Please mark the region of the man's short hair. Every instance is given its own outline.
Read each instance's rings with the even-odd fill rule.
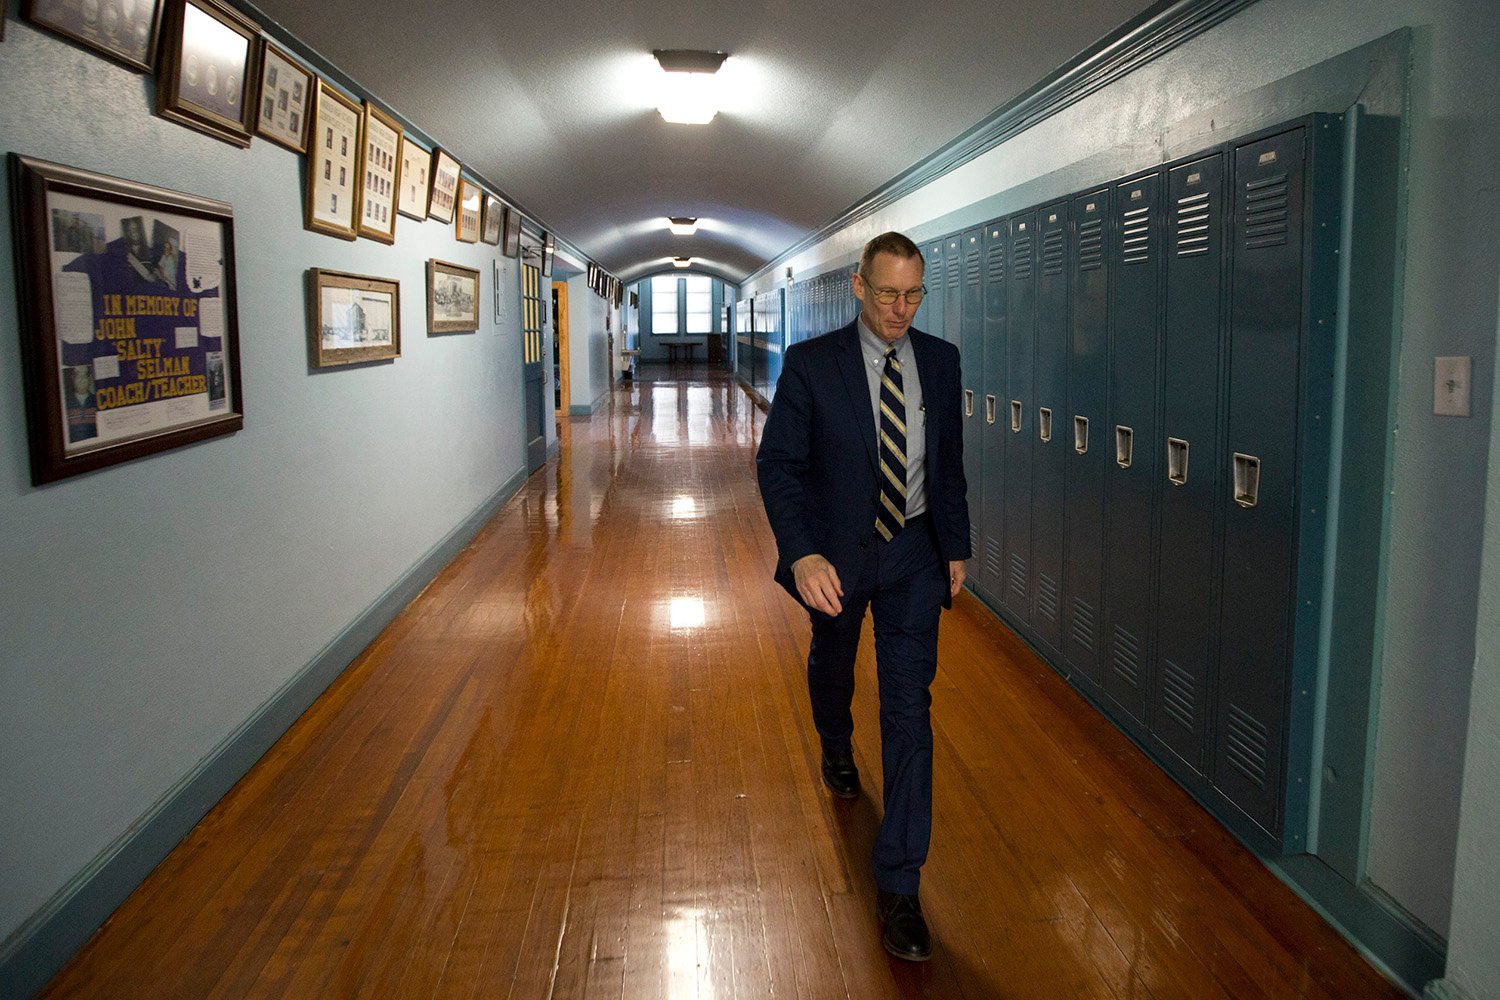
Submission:
[[[881,253],[891,254],[901,259],[917,258],[922,264],[925,273],[925,260],[918,246],[902,233],[891,231],[882,234],[870,240],[863,249],[859,263],[859,275],[868,278],[874,257]]]

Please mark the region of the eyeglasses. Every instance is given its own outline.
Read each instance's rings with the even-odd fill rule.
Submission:
[[[916,306],[921,302],[926,292],[925,285],[918,288],[901,291],[889,288],[873,289],[866,285],[866,289],[872,294],[876,301],[883,305],[892,305],[899,298],[903,298],[906,304]]]

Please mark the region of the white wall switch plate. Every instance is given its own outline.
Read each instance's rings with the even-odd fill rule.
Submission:
[[[1467,356],[1455,357],[1435,357],[1434,403],[1433,412],[1437,415],[1459,416],[1466,417],[1471,415],[1470,406],[1471,358]]]

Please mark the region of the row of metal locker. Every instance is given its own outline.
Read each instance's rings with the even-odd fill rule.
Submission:
[[[960,346],[965,383],[965,460],[974,530],[971,587],[1047,659],[1245,837],[1270,850],[1298,850],[1305,836],[1315,663],[1327,481],[1343,134],[1340,116],[1313,116],[925,244],[927,294],[913,324]],[[858,313],[848,282],[852,266],[795,283],[787,301],[787,330],[767,333],[777,347],[842,326]],[[780,357],[748,329],[739,336],[752,349],[746,379],[771,398]],[[738,310],[748,328],[776,328],[758,295]]]

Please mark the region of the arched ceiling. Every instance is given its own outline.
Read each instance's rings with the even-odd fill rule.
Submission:
[[[674,255],[692,255],[698,267],[736,283],[1145,9],[1141,0],[1075,0],[1061,5],[999,0],[958,0],[930,5],[772,0],[745,3],[581,2],[482,5],[456,0],[398,3],[394,0],[252,0],[264,23],[276,22],[440,144],[550,229],[626,281],[658,270]],[[651,85],[659,73],[650,52],[663,48],[719,49],[731,54],[719,73],[726,96],[717,119],[705,126],[669,125],[656,114]],[[664,223],[673,214],[702,219],[695,236],[672,237]]]

